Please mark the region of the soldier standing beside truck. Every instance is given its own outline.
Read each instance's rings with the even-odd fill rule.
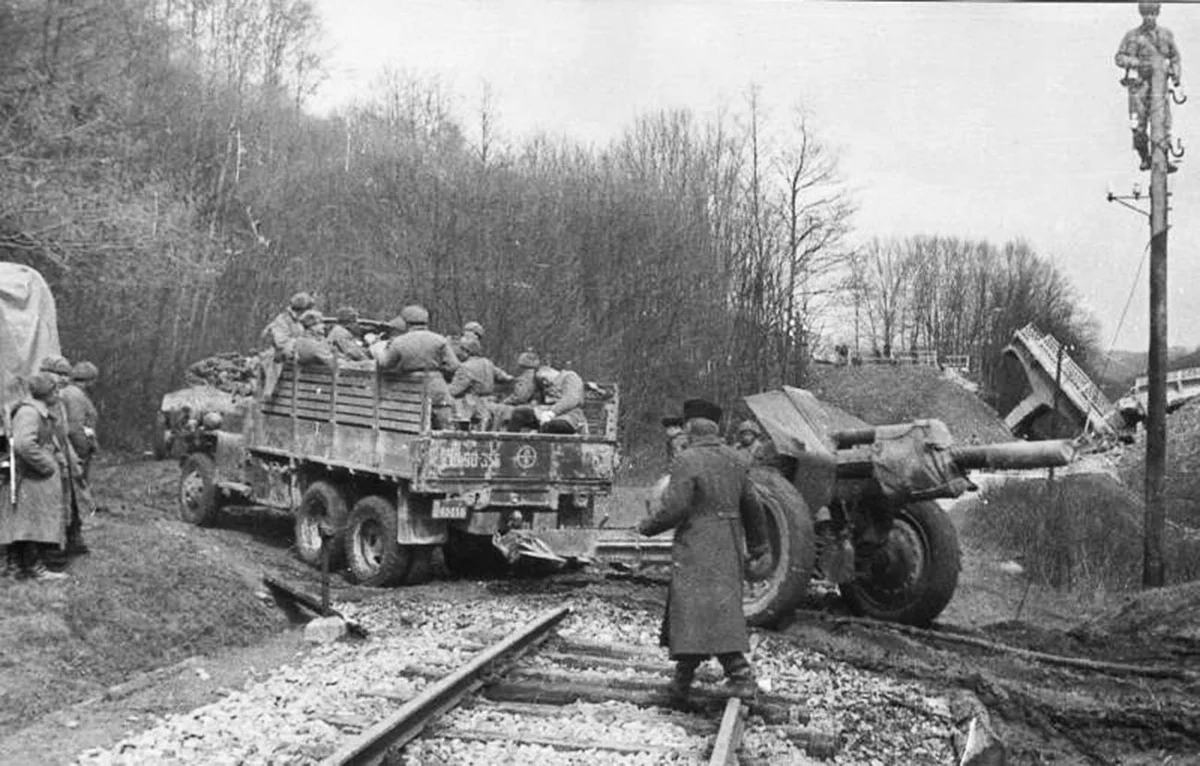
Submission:
[[[675,701],[685,701],[698,666],[714,654],[722,666],[734,695],[753,696],[757,690],[754,672],[744,653],[749,650],[747,625],[743,609],[743,539],[748,545],[751,560],[761,560],[769,549],[764,514],[748,476],[748,467],[719,436],[720,407],[704,400],[694,399],[684,402],[683,417],[690,444],[676,456],[660,510],[640,523],[637,530],[648,537],[674,528],[672,575],[659,644],[668,647],[677,669],[667,690]]]

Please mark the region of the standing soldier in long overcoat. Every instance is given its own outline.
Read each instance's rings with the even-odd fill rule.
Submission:
[[[59,435],[57,382],[48,374],[39,372],[31,376],[28,385],[31,396],[19,404],[12,414],[13,450],[16,460],[16,501],[14,507],[11,489],[6,485],[0,493],[0,545],[8,545],[8,569],[16,568],[18,577],[37,580],[59,579],[66,575],[46,569],[41,549],[50,545],[60,549],[66,544],[68,515],[67,496],[67,456]]]
[[[747,464],[719,437],[720,407],[697,398],[684,403],[683,414],[689,445],[675,457],[660,509],[638,525],[640,534],[651,536],[673,528],[672,575],[660,641],[677,665],[669,690],[675,700],[685,699],[699,665],[714,654],[721,664],[734,695],[753,696],[757,689],[753,670],[744,654],[749,650],[748,632],[743,610],[743,582],[745,566],[743,544],[747,542],[751,559],[762,558],[768,549],[763,512],[749,480]]]

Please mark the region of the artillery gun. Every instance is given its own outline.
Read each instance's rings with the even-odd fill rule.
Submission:
[[[1065,466],[1075,454],[1069,441],[1017,442],[987,445],[954,445],[948,429],[938,419],[874,427],[798,389],[787,387],[745,398],[779,455],[772,466],[754,466],[750,473],[766,512],[772,555],[771,571],[764,579],[745,583],[744,608],[750,624],[770,625],[798,606],[815,575],[836,583],[843,599],[859,614],[922,627],[932,622],[948,604],[957,585],[961,554],[955,526],[935,500],[955,497],[978,488],[967,478],[968,471],[1033,469]]]

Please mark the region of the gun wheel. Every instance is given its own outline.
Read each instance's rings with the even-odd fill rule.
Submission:
[[[897,510],[888,537],[882,544],[868,548],[861,545],[856,548],[856,575],[853,581],[842,586],[842,595],[857,613],[878,619],[923,627],[929,625],[941,612],[953,597],[961,564],[957,533],[950,519],[935,503],[927,501],[909,504]]]
[[[800,492],[777,471],[764,467],[753,467],[750,472],[750,479],[758,495],[766,517],[768,538],[771,548],[772,565],[769,573],[764,580],[747,580],[743,587],[743,608],[748,624],[755,626],[771,626],[796,607],[806,594],[815,559],[815,542],[812,513]]]

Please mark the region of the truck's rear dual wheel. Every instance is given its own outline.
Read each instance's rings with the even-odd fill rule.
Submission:
[[[419,584],[428,581],[432,574],[432,545],[402,545],[398,543],[397,511],[393,503],[380,495],[361,498],[353,507],[346,525],[345,540],[345,553],[350,576],[356,582],[367,586],[382,587],[403,584]]]
[[[318,567],[322,565],[322,523],[329,535],[330,555],[330,569],[337,569],[341,567],[345,546],[345,536],[347,520],[349,513],[346,501],[341,491],[332,483],[323,480],[314,482],[305,490],[295,516],[294,527],[294,548],[299,558],[307,564]]]

